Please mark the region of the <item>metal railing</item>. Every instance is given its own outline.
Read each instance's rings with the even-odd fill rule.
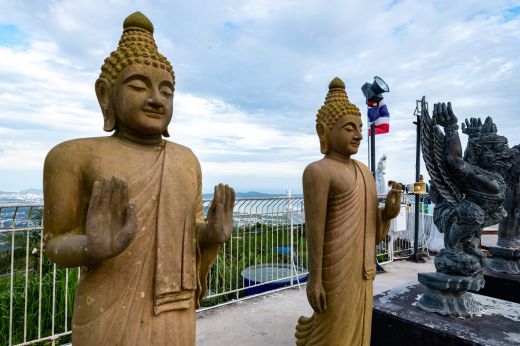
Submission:
[[[70,333],[70,318],[72,314],[72,304],[74,297],[75,288],[79,279],[79,269],[62,269],[53,264],[44,253],[41,223],[43,212],[43,205],[25,205],[11,206],[0,206],[0,344],[30,345],[39,342],[52,341]]]
[[[51,262],[44,251],[41,222],[43,214],[43,205],[0,205],[0,345],[28,345],[46,342],[61,343],[70,341],[72,311],[75,290],[80,277],[80,269],[63,269]],[[304,221],[303,197],[269,198],[236,199],[234,210],[234,229],[230,240],[222,246],[209,276],[208,294],[203,300],[201,310],[225,304],[259,294],[268,289],[273,290],[295,286],[306,280],[308,272],[307,242]],[[413,249],[413,244],[403,232],[395,231],[376,247],[379,263],[387,263],[400,256],[402,248]],[[202,202],[204,211],[208,211],[211,201],[207,200]],[[403,196],[403,206],[407,202]]]
[[[211,270],[208,288],[209,292],[202,307],[220,305],[229,301],[239,299],[262,291],[261,287],[273,288],[296,284],[306,278],[308,261],[307,256],[303,201],[303,197],[281,197],[279,198],[267,198],[237,199],[234,210],[234,229],[230,240],[223,245],[215,263]],[[203,205],[205,210],[209,207],[211,201],[204,201]]]

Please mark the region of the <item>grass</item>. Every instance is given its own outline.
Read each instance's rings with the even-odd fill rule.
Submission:
[[[70,331],[75,291],[78,280],[78,269],[68,269],[68,280],[65,269],[55,267],[45,253],[40,267],[40,252],[32,253],[33,247],[39,249],[40,236],[38,232],[28,235],[24,232],[16,232],[15,243],[13,285],[13,307],[12,344],[24,342],[24,316],[26,316],[26,340],[32,340],[64,332],[66,327]],[[268,263],[290,263],[290,257],[279,253],[278,247],[290,246],[290,234],[288,226],[275,226],[258,223],[252,226],[237,228],[233,231],[232,239],[221,248],[217,260],[210,273],[210,288],[212,292],[217,293],[243,288],[243,282],[239,272],[250,265]],[[10,265],[11,251],[2,251],[0,255],[0,345],[8,345],[9,328],[10,286],[11,282]],[[300,225],[294,227],[294,238],[295,248],[298,254],[298,265],[303,266],[307,262],[305,229]],[[235,293],[203,299],[202,307],[212,306],[235,299],[239,296]],[[58,339],[58,344],[70,342],[70,335]],[[54,333],[52,333],[52,316],[53,306],[55,310]],[[55,279],[55,299],[53,305],[53,283]],[[40,269],[42,273],[40,300],[40,284],[39,277]],[[65,315],[65,298],[68,302],[67,311]],[[26,255],[29,260],[26,276]],[[43,345],[51,344],[51,341],[39,343]],[[29,253],[25,250],[29,241]],[[27,288],[27,301],[25,297],[25,288]],[[40,323],[37,318],[41,312]],[[41,329],[38,336],[38,325]],[[38,308],[41,300],[41,310]],[[27,303],[27,313],[24,311]]]
[[[256,228],[241,229],[233,234],[232,240],[225,244],[220,251],[209,276],[209,289],[213,295],[228,291],[233,291],[244,288],[244,282],[240,274],[243,269],[256,264],[275,263],[281,263],[290,264],[290,256],[282,254],[278,251],[278,247],[290,247],[290,236],[289,227],[285,226],[274,226],[262,224],[257,224]],[[296,265],[303,266],[307,261],[305,230],[299,225],[294,227],[294,247],[298,255]],[[228,294],[204,299],[201,305],[203,307],[216,305],[231,300],[236,299],[240,297],[240,293],[236,293]]]
[[[37,271],[30,270],[26,276],[24,270],[13,273],[13,297],[12,344],[24,342],[24,327],[26,331],[26,340],[31,340],[52,335],[53,323],[52,319],[53,305],[55,314],[54,325],[54,335],[65,331],[65,322],[67,325],[67,329],[70,330],[75,289],[78,281],[78,269],[69,269],[67,281],[65,270],[57,267],[54,275],[54,266],[45,254],[42,263],[41,297],[40,292],[39,267]],[[0,345],[8,344],[9,326],[10,288],[11,280],[10,275],[5,275],[0,278]],[[67,316],[65,318],[65,299],[68,299]],[[52,289],[55,280],[55,288],[54,305]],[[27,301],[25,297],[25,289],[27,289]],[[38,333],[38,325],[40,329],[40,337]],[[38,308],[41,303],[41,309]],[[23,320],[26,315],[26,321]]]

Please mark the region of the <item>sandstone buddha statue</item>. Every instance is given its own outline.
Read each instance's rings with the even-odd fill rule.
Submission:
[[[202,212],[200,163],[190,149],[162,138],[169,136],[167,127],[171,120],[175,78],[171,64],[158,50],[153,37],[153,25],[143,14],[136,12],[125,19],[123,33],[117,48],[105,61],[95,85],[96,94],[104,117],[104,130],[115,133],[107,137],[76,139],[59,144],[50,151],[45,161],[44,172],[45,219],[44,228],[46,250],[51,260],[63,267],[83,267],[75,299],[72,326],[73,345],[195,345],[195,310],[205,290],[208,271],[216,257],[220,244],[229,239],[232,229],[233,189],[221,184],[215,187],[214,199],[205,223]]]
[[[296,335],[296,345],[343,345],[347,346],[370,345],[372,306],[372,286],[376,271],[374,258],[376,244],[384,239],[389,229],[390,220],[398,215],[400,207],[400,190],[395,183],[388,195],[384,208],[378,208],[375,182],[373,176],[364,164],[350,157],[357,152],[362,139],[362,127],[361,114],[357,107],[349,102],[345,89],[345,84],[338,78],[334,78],[329,86],[329,91],[324,104],[318,112],[316,128],[324,158],[308,165],[303,174],[303,186],[309,257],[309,280],[307,284],[307,296],[314,313],[311,317],[299,317]]]

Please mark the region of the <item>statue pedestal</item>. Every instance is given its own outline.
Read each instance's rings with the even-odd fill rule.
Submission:
[[[421,284],[425,285],[427,289],[417,304],[418,307],[428,312],[435,312],[444,315],[456,317],[471,317],[479,313],[481,308],[478,303],[474,300],[472,294],[467,292],[470,290],[479,291],[484,285],[484,279],[481,271],[473,276],[461,276],[449,275],[438,272],[432,272],[430,273],[418,273],[418,280]]]
[[[484,272],[485,286],[478,293],[482,295],[513,302],[520,304],[520,275],[515,275],[492,271],[485,267]]]
[[[496,247],[492,246],[487,248],[492,253],[492,258],[487,260],[487,267],[492,271],[496,272],[500,272],[517,275],[520,275],[520,249],[507,248],[498,246]]]
[[[399,287],[374,296],[372,330],[372,345],[398,346],[405,345],[451,346],[460,345],[495,345],[502,346],[520,343],[520,304],[500,300],[476,294],[468,293],[482,308],[481,315],[470,318],[455,318],[435,313],[429,313],[417,307],[417,301],[429,291],[424,285],[416,284]]]

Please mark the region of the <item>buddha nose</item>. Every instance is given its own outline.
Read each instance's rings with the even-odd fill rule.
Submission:
[[[163,107],[163,103],[160,96],[160,92],[157,90],[152,90],[151,94],[150,94],[148,99],[146,101],[149,106],[155,108],[159,108]]]

